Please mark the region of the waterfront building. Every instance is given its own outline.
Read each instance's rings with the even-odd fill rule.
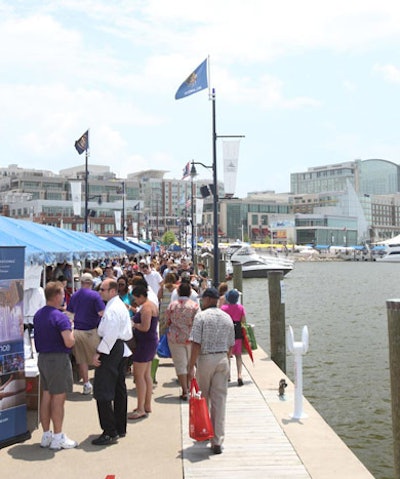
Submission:
[[[224,183],[219,181],[218,236],[221,241],[245,240],[255,243],[323,243],[338,245],[374,242],[400,234],[400,193],[395,189],[399,187],[399,166],[384,160],[357,161],[311,168],[307,172],[291,174],[292,193],[277,193],[270,191],[249,192],[246,198],[224,197]],[[151,169],[128,174],[126,179],[117,178],[107,165],[89,165],[88,186],[88,230],[102,236],[121,235],[124,221],[126,235],[148,239],[160,239],[167,230],[173,231],[182,244],[190,245],[192,228],[191,215],[199,198],[204,199],[203,211],[193,228],[196,240],[213,240],[213,211],[212,180],[178,179],[165,178],[167,171]],[[64,169],[57,174],[50,171],[20,168],[14,164],[0,170],[0,214],[84,232],[85,165]],[[74,214],[70,183],[75,181],[81,181],[81,203],[80,214]],[[124,220],[119,227],[115,217],[122,212]],[[211,195],[204,197],[205,188]]]
[[[123,212],[126,234],[144,239],[160,238],[166,230],[171,230],[178,235],[186,234],[190,221],[192,197],[200,196],[201,185],[213,182],[212,180],[194,181],[163,178],[168,171],[160,170],[149,170],[128,174],[126,179],[117,178],[108,166],[96,165],[88,165],[88,230],[100,236],[120,235],[123,231],[116,227],[115,212]],[[14,164],[6,168],[0,168],[0,214],[79,231],[84,231],[85,221],[84,201],[85,197],[85,165],[61,170],[59,175],[47,170],[24,169]],[[81,181],[81,210],[79,215],[74,214],[71,190],[72,181]],[[219,193],[224,194],[223,184],[219,182]]]
[[[400,174],[400,166],[390,161],[379,159],[358,160],[354,161],[308,168],[305,172],[291,174],[291,189],[295,212],[310,213],[323,206],[336,207],[336,214],[347,214],[357,217],[359,222],[358,231],[358,242],[373,242],[388,238],[400,233],[399,208]]]

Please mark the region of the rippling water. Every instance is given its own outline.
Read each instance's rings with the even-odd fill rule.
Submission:
[[[293,325],[295,340],[300,340],[303,326],[307,324],[309,331],[309,350],[303,359],[303,390],[305,396],[377,479],[390,479],[394,477],[390,392],[388,337],[386,299],[400,298],[399,272],[400,265],[370,262],[298,262],[292,272],[284,278],[285,292],[285,308],[286,326]],[[255,324],[257,341],[266,351],[270,351],[269,332],[269,310],[268,281],[264,279],[245,279],[243,283],[244,302],[249,322]],[[293,381],[293,356],[287,353],[287,374]]]

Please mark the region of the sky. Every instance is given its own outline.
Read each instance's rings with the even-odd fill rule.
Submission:
[[[0,167],[16,164],[23,168],[47,169],[57,173],[62,169],[85,164],[85,155],[78,155],[73,143],[89,128],[90,134],[89,164],[106,165],[119,177],[145,169],[167,170],[166,178],[181,178],[184,166],[191,160],[212,165],[212,103],[207,89],[180,100],[174,99],[177,88],[204,59],[209,58],[209,86],[215,89],[216,132],[219,137],[241,135],[236,196],[245,197],[248,192],[272,190],[278,193],[290,192],[290,173],[306,171],[310,167],[363,159],[379,158],[399,163],[400,151],[400,1],[361,0],[326,2],[318,0],[203,0],[199,2],[176,0],[0,0]],[[217,179],[223,180],[223,138],[217,138]],[[210,178],[210,171],[198,165],[198,179]]]

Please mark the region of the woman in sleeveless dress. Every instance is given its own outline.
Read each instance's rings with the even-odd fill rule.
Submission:
[[[136,348],[133,355],[134,377],[136,386],[137,400],[137,407],[127,418],[131,420],[135,420],[146,417],[151,410],[151,403],[153,383],[151,375],[151,363],[155,355],[158,343],[158,336],[157,332],[158,322],[158,307],[147,298],[147,287],[143,285],[138,285],[133,288],[132,293],[136,303],[140,308],[133,318],[133,325],[136,342]]]

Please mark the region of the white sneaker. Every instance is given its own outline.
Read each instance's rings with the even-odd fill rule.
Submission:
[[[54,435],[50,445],[50,449],[54,450],[67,449],[71,449],[76,447],[77,446],[77,442],[70,439],[64,434],[61,434],[61,436],[56,438]]]
[[[83,393],[84,395],[88,395],[92,393],[93,389],[93,388],[90,382],[89,383],[85,383],[83,386]]]
[[[40,447],[44,448],[48,448],[50,445],[52,441],[53,437],[53,435],[51,431],[48,431],[43,433],[40,444]]]

